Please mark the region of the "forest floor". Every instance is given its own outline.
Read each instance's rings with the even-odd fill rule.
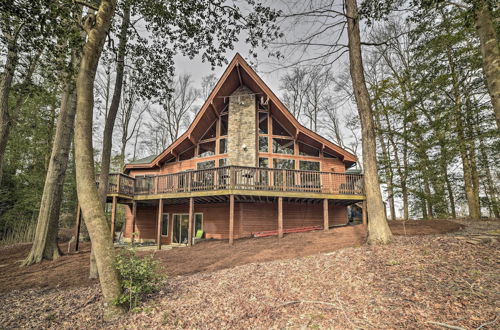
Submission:
[[[29,245],[20,245],[0,248],[0,328],[39,327],[65,328],[84,327],[135,328],[152,327],[205,328],[274,328],[295,327],[362,328],[438,328],[438,323],[467,328],[497,328],[500,323],[500,304],[499,249],[500,221],[434,221],[390,222],[396,236],[391,244],[384,246],[362,245],[365,235],[362,225],[338,228],[328,233],[317,232],[286,235],[278,244],[276,237],[238,240],[231,248],[225,242],[207,241],[190,248],[181,248],[154,253],[164,266],[169,277],[158,292],[147,299],[140,311],[131,313],[113,323],[103,324],[99,285],[86,279],[88,268],[88,252],[69,254],[54,262],[47,262],[26,268],[18,268],[18,261],[29,252]]]

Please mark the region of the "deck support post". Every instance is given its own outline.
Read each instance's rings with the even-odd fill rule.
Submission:
[[[78,251],[79,249],[79,242],[81,227],[81,221],[82,217],[81,212],[81,208],[79,204],[77,206],[76,222],[75,235],[75,251]]]
[[[194,199],[195,198],[191,197],[189,199],[189,215],[188,234],[188,246],[192,246],[193,244],[193,231],[194,207]]]
[[[231,245],[233,244],[234,236],[234,195],[230,195],[229,197],[230,201],[229,216],[229,244]]]
[[[279,196],[281,197],[278,197],[278,238],[282,238],[283,236],[283,197]]]
[[[131,240],[132,244],[135,240],[135,235],[136,219],[137,207],[137,203],[138,202],[134,201],[132,203],[132,219]]]
[[[162,227],[163,207],[163,199],[160,198],[159,201],[158,208],[157,227],[157,249],[160,250],[161,250],[161,237]]]
[[[111,222],[111,234],[112,242],[114,242],[115,238],[115,234],[116,216],[117,198],[116,196],[113,196],[112,199]]]
[[[324,199],[323,202],[323,218],[324,222],[323,227],[324,225],[324,231],[328,231],[329,229],[329,206],[328,199]]]
[[[362,223],[363,225],[367,225],[367,207],[366,203],[367,203],[365,199],[362,203]]]

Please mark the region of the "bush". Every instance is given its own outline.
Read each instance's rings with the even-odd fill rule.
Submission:
[[[117,299],[116,304],[125,306],[130,309],[134,309],[146,295],[154,292],[163,278],[160,274],[159,263],[154,260],[152,256],[147,256],[142,258],[137,255],[134,249],[124,250],[117,255],[116,263],[116,267],[120,277],[123,294]]]

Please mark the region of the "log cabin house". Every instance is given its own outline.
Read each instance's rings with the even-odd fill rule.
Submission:
[[[347,223],[347,206],[364,200],[362,174],[350,174],[347,170],[357,162],[356,156],[301,125],[243,58],[238,53],[231,62],[185,133],[160,154],[127,164],[123,173],[110,175],[108,202],[112,202],[112,232],[114,228],[117,203],[126,204],[125,240],[152,241],[159,245],[177,243],[191,245],[196,235],[202,233],[206,239],[228,239],[231,245],[234,239],[256,235],[274,234],[282,237],[283,233],[315,229],[326,229]]]

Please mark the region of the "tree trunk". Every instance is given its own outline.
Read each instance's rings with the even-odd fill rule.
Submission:
[[[376,140],[372,109],[370,103],[370,99],[364,76],[360,40],[359,19],[356,0],[345,0],[348,29],[350,70],[355,98],[357,105],[361,123],[363,155],[364,171],[364,182],[367,205],[367,213],[369,217],[368,230],[368,242],[372,244],[383,244],[387,243],[391,240],[392,235],[386,219],[380,188],[377,165],[376,152]]]
[[[498,202],[497,192],[496,187],[490,168],[490,161],[483,141],[480,137],[479,145],[479,149],[481,157],[481,163],[483,164],[485,173],[485,189],[487,193],[489,200],[490,208],[496,218],[500,218],[500,212]]]
[[[51,260],[58,258],[61,254],[57,242],[60,208],[62,199],[64,182],[73,132],[76,107],[75,82],[73,78],[69,78],[64,88],[64,92],[61,102],[61,109],[59,115],[54,139],[39,212],[38,219],[34,241],[29,256],[24,260],[23,265],[28,265],[39,262],[43,259]]]
[[[115,85],[112,100],[106,118],[103,139],[101,162],[101,166],[99,178],[99,197],[103,205],[105,206],[107,193],[108,182],[110,167],[112,148],[113,131],[121,97],[124,73],[124,66],[127,38],[127,32],[130,22],[130,6],[125,2],[124,11],[120,32],[117,59]],[[98,277],[96,261],[94,254],[94,250],[91,246],[90,261],[90,265],[89,278],[93,279]]]
[[[463,168],[465,192],[469,210],[469,217],[473,219],[480,219],[480,213],[479,188],[477,183],[477,174],[475,158],[475,150],[474,141],[466,138],[465,127],[462,110],[463,106],[464,106],[462,98],[463,92],[460,88],[459,84],[459,79],[452,53],[449,47],[446,50],[446,54],[450,71],[453,88],[454,105],[453,109],[454,111],[455,129],[457,136],[457,141],[458,147],[462,161]]]
[[[384,136],[382,131],[381,124],[378,112],[376,110],[374,114],[375,121],[377,128],[377,134],[380,142],[384,163],[387,189],[389,206],[390,210],[391,220],[395,220],[396,216],[394,196],[393,171],[391,163],[390,152],[386,143],[385,144]]]
[[[89,14],[83,20],[83,27],[87,34],[87,39],[82,51],[82,55],[76,84],[77,90],[77,108],[75,126],[75,150],[77,190],[78,198],[94,250],[104,300],[105,314],[105,319],[112,319],[123,313],[123,309],[114,304],[121,293],[121,288],[118,273],[115,267],[115,253],[110,231],[104,211],[103,204],[99,196],[95,181],[95,174],[92,141],[92,125],[94,102],[94,84],[97,67],[104,43],[113,18],[116,6],[116,0],[101,0],[98,11],[95,15]]]
[[[0,84],[0,184],[1,184],[3,173],[3,168],[4,158],[11,126],[11,120],[9,112],[9,98],[12,85],[17,64],[18,64],[18,53],[15,41],[10,41],[7,46],[7,55],[5,65],[5,67]]]
[[[497,128],[500,129],[500,53],[498,40],[494,23],[490,9],[486,0],[479,0],[477,6],[475,13],[475,22],[477,33],[479,37],[483,65],[483,69],[489,94],[496,118]]]

